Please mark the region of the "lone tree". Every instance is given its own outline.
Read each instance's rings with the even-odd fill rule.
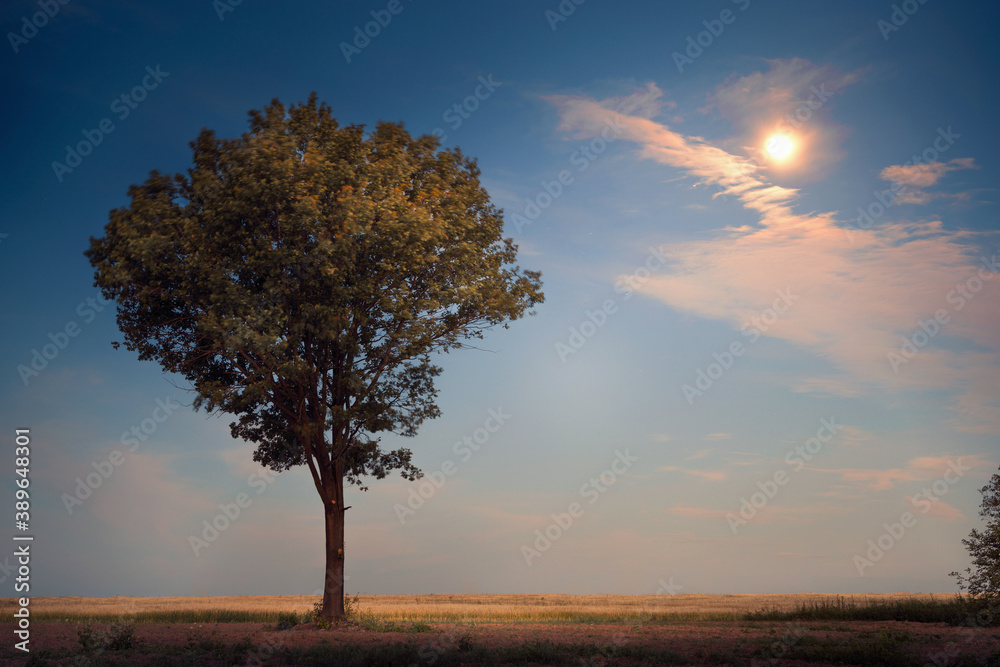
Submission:
[[[992,476],[989,483],[980,489],[983,499],[980,508],[980,516],[987,520],[986,529],[981,532],[974,528],[967,539],[962,540],[972,558],[973,567],[965,569],[965,573],[953,572],[949,575],[957,578],[960,590],[968,591],[969,596],[975,605],[993,614],[1000,612],[1000,470]]]
[[[257,444],[253,459],[278,472],[306,463],[324,507],[326,539],[326,567],[322,616],[333,621],[344,616],[344,481],[366,490],[364,477],[383,478],[394,469],[411,482],[423,475],[411,462],[410,449],[382,450],[377,434],[387,432],[413,437],[422,421],[439,416],[433,379],[442,369],[432,364],[431,353],[452,351],[497,324],[517,319],[542,300],[540,273],[515,266],[517,246],[503,235],[503,217],[480,184],[477,163],[456,149],[440,150],[436,136],[411,137],[401,124],[381,122],[367,137],[361,124],[341,127],[314,92],[306,103],[286,108],[276,99],[261,111],[249,112],[249,130],[237,139],[219,139],[207,128],[192,142],[193,168],[172,177],[153,170],[145,184],[129,187],[130,205],[110,212],[105,238],[92,238],[86,254],[95,269],[95,285],[117,304],[117,321],[127,348],[192,382],[195,409],[235,414],[231,435]]]

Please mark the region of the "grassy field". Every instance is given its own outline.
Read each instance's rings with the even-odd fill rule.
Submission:
[[[752,613],[785,613],[810,608],[923,606],[950,603],[958,598],[953,594],[914,594],[904,593],[857,595],[802,594],[773,594],[717,595],[693,594],[631,596],[615,595],[365,595],[349,596],[356,612],[367,617],[393,622],[489,622],[512,623],[565,622],[626,622],[641,618],[685,620],[739,620]],[[167,597],[115,597],[110,598],[42,597],[32,599],[33,619],[40,621],[108,620],[128,616],[139,622],[275,622],[283,613],[308,614],[319,599],[315,596]],[[0,612],[7,614],[15,609],[16,599],[0,598]]]
[[[880,595],[664,595],[658,596],[468,595],[350,596],[351,618],[330,628],[318,627],[310,613],[318,600],[317,596],[277,596],[174,598],[33,598],[31,603],[32,649],[30,660],[9,643],[0,646],[0,665],[330,665],[387,666],[546,665],[619,665],[674,664],[709,665],[865,665],[963,667],[1000,664],[1000,629],[974,618],[955,594],[896,594]],[[2,599],[0,605],[7,620],[14,608],[13,599]],[[13,624],[0,622],[0,631],[12,636]]]

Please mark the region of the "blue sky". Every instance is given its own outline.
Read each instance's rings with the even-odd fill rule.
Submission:
[[[542,271],[546,298],[537,315],[490,334],[480,347],[441,357],[440,417],[406,442],[427,477],[412,484],[396,476],[351,493],[347,530],[347,590],[353,593],[654,593],[666,580],[680,593],[953,591],[948,572],[968,564],[961,540],[978,522],[979,491],[1000,463],[1000,364],[997,214],[997,7],[977,2],[719,2],[711,3],[601,2],[283,3],[241,2],[135,3],[56,1],[4,4],[5,195],[0,205],[0,268],[4,279],[0,413],[11,442],[15,427],[31,430],[31,526],[34,536],[33,595],[216,595],[313,593],[322,584],[323,532],[320,499],[304,469],[272,476],[251,460],[252,447],[230,438],[227,417],[194,412],[183,382],[109,344],[118,337],[113,308],[99,301],[84,249],[150,169],[179,173],[190,165],[189,143],[205,126],[228,138],[246,130],[246,113],[276,98],[295,104],[315,90],[343,124],[401,120],[412,134],[435,133],[479,160],[483,184],[504,212],[524,267]]]

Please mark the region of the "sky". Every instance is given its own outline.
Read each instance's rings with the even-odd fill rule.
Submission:
[[[11,450],[20,428],[29,430],[30,527],[32,541],[31,595],[69,596],[264,595],[318,593],[324,570],[322,506],[306,469],[273,474],[252,461],[253,446],[230,437],[227,416],[194,411],[186,382],[120,348],[114,304],[102,301],[84,251],[150,170],[179,173],[191,166],[190,143],[205,126],[228,138],[247,131],[247,113],[273,100],[298,104],[315,90],[341,124],[399,121],[414,135],[432,134],[478,160],[482,184],[503,213],[523,268],[542,271],[545,297],[536,314],[492,331],[477,347],[439,357],[440,418],[424,424],[415,438],[384,437],[385,447],[409,446],[426,477],[414,483],[395,475],[348,492],[346,565],[348,593],[856,593],[957,591],[949,572],[969,565],[961,540],[979,525],[980,490],[1000,466],[1000,290],[997,224],[1000,140],[996,127],[999,7],[992,3],[745,0],[674,3],[593,0],[271,3],[249,0],[132,3],[115,0],[20,0],[3,3],[4,195],[0,202],[1,346],[0,419]],[[13,545],[0,562],[3,589],[13,596]],[[19,465],[12,455],[3,474],[12,504]]]

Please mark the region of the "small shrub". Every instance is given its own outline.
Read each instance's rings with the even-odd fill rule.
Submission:
[[[299,618],[297,614],[290,612],[279,614],[278,620],[275,626],[276,630],[283,631],[291,629],[295,627],[299,624]]]
[[[344,599],[345,617],[351,619],[357,617],[360,612],[360,595],[357,594],[352,597],[352,596],[345,595]]]
[[[323,603],[321,599],[319,602],[315,603],[313,610],[310,615],[311,619],[319,629],[325,630],[330,629],[331,625],[330,621],[322,616]]]
[[[92,625],[88,624],[78,630],[78,640],[84,652],[88,654],[96,652],[101,646],[101,638],[100,634],[96,632]]]
[[[107,650],[112,651],[129,650],[136,647],[138,643],[138,639],[135,634],[135,625],[131,622],[115,622],[108,628],[105,640],[104,646]]]
[[[231,660],[233,664],[246,664],[248,656],[255,651],[256,647],[250,637],[243,637],[241,640],[232,646],[231,655],[232,655]]]
[[[359,607],[360,595],[348,596],[346,594],[344,598],[345,620],[358,620],[360,613]],[[322,617],[322,598],[314,606],[312,612],[308,614],[307,622],[313,622],[321,629],[328,629],[332,626],[330,621]]]
[[[138,647],[139,641],[135,633],[135,625],[130,621],[116,621],[103,630],[98,630],[90,624],[86,625],[78,630],[78,640],[84,652],[89,655],[105,651],[125,651]]]

